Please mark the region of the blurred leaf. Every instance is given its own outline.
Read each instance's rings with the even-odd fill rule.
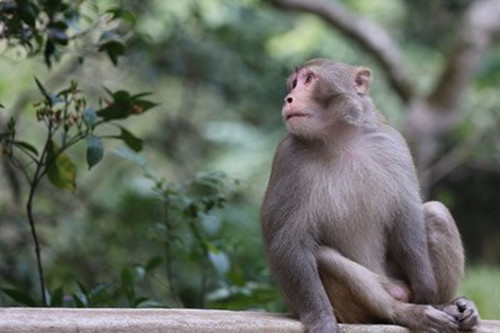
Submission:
[[[111,14],[112,15],[112,19],[121,19],[133,25],[135,25],[136,21],[134,14],[130,11],[123,8],[117,7],[118,8],[113,8],[106,11],[106,12]]]
[[[62,287],[58,287],[50,296],[50,306],[53,307],[61,307],[63,304],[63,295],[64,297],[63,289]]]
[[[104,148],[101,139],[93,134],[89,134],[86,139],[87,143],[87,154],[86,152],[87,163],[89,167],[89,170],[101,160],[104,154]]]
[[[126,145],[130,148],[136,152],[138,152],[142,150],[143,146],[143,141],[135,136],[131,132],[124,128],[124,127],[120,126],[121,132],[120,136],[118,138],[123,140]]]
[[[89,108],[86,108],[83,114],[83,119],[87,125],[88,127],[92,127],[95,123],[97,119],[97,115],[95,109],[91,107],[87,107]]]
[[[146,167],[146,161],[144,157],[139,154],[124,147],[122,147],[112,151],[112,153],[120,157],[129,161],[142,167]]]
[[[47,173],[49,179],[52,183],[55,186],[62,189],[74,190],[76,187],[75,178],[76,180],[76,166],[65,153],[61,152],[56,156],[58,149],[52,140],[50,141],[48,146]]]
[[[153,270],[161,265],[163,261],[161,257],[159,256],[157,256],[152,258],[146,263],[145,268],[147,272],[149,272],[153,271]]]
[[[220,275],[225,275],[229,272],[231,265],[228,255],[225,252],[211,248],[210,250],[209,248],[208,256],[210,261],[216,270]]]
[[[133,307],[137,307],[141,306],[142,302],[143,303],[149,302],[149,298],[147,297],[140,297],[136,299],[135,298],[133,305],[132,303]]]
[[[45,98],[46,101],[50,103],[48,104],[52,106],[52,99],[50,95],[43,86],[39,80],[35,77],[35,81],[37,85],[37,86],[42,94]]]
[[[150,101],[138,99],[141,97],[145,96],[150,93],[143,93],[135,95],[130,95],[129,91],[120,90],[115,92],[111,92],[108,88],[104,88],[113,99],[112,103],[111,103],[106,107],[98,111],[97,110],[97,115],[101,117],[106,121],[118,119],[124,119],[132,115],[137,115],[143,113],[148,110],[159,104]]]
[[[74,293],[72,294],[71,295],[73,300],[77,308],[83,308],[87,307],[87,303],[83,301],[86,301],[86,298],[80,293]]]
[[[126,48],[125,44],[123,42],[116,40],[109,40],[99,46],[99,52],[105,52],[109,55],[108,56],[112,62],[115,66],[118,64],[118,58],[123,55],[125,54]]]
[[[221,222],[219,218],[213,215],[203,213],[199,213],[198,215],[200,219],[200,222],[204,230],[210,235],[214,235],[220,230]]]
[[[23,291],[17,289],[11,288],[1,288],[0,290],[14,300],[20,304],[30,307],[35,307],[39,305],[29,294]]]
[[[32,145],[26,142],[20,141],[14,141],[13,144],[17,146],[21,147],[21,149],[24,149],[32,153],[37,156],[38,156],[38,152],[36,148]]]
[[[52,61],[51,63],[51,58],[54,54],[56,50],[55,44],[54,43],[52,39],[48,38],[46,41],[44,51],[44,57],[45,63],[49,69],[50,67],[51,69]]]
[[[136,302],[136,307],[139,308],[161,308],[165,307],[165,305],[160,303],[159,302],[148,299],[145,299],[140,302]]]
[[[134,303],[135,295],[134,286],[135,280],[134,275],[131,269],[127,267],[122,270],[121,275],[121,286],[129,303],[129,305],[133,305]]]
[[[89,306],[92,306],[113,305],[109,303],[112,299],[114,297],[107,292],[112,288],[113,284],[109,283],[99,283],[93,287],[89,292],[88,294]]]

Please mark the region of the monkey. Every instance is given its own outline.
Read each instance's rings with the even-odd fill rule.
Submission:
[[[384,323],[401,325],[417,331],[434,332],[452,332],[471,329],[479,323],[479,314],[474,303],[464,297],[454,298],[464,270],[464,251],[459,232],[451,213],[442,203],[435,201],[423,203],[410,150],[402,135],[390,125],[376,108],[370,96],[371,69],[324,59],[312,59],[296,69],[287,80],[287,92],[281,112],[287,134],[277,147],[261,210],[261,224],[265,251],[271,269],[289,306],[302,322],[307,332],[339,332],[338,323]]]

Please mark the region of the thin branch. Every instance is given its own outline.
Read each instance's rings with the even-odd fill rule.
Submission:
[[[475,133],[469,136],[436,162],[423,171],[424,175],[428,181],[430,187],[445,177],[464,161],[479,144],[483,136],[481,131],[476,131]]]
[[[42,154],[38,163],[37,164],[36,169],[31,182],[30,183],[30,188],[26,209],[31,232],[35,247],[35,251],[36,257],[38,274],[40,285],[42,301],[43,306],[48,306],[46,294],[46,289],[44,273],[41,252],[41,248],[37,233],[36,226],[33,214],[33,201],[35,194],[36,190],[41,179],[39,176],[47,168],[44,168],[44,162],[48,149],[48,145],[51,139],[52,135],[52,129],[53,128],[49,127],[47,138]]]
[[[449,60],[444,71],[439,79],[435,88],[428,98],[428,102],[437,110],[444,112],[458,112],[461,101],[457,96],[461,96],[476,72],[485,54],[492,45],[497,42],[500,36],[500,1],[496,0],[481,0],[472,3],[459,24],[459,29],[456,36],[456,40],[452,48],[448,58]]]
[[[267,0],[279,7],[294,10],[298,10],[314,14],[322,18],[332,26],[356,42],[367,51],[374,56],[385,72],[391,85],[400,97],[405,103],[409,103],[414,95],[414,88],[410,78],[407,72],[398,46],[390,36],[387,31],[372,21],[356,14],[350,11],[342,5],[339,1],[331,0]]]

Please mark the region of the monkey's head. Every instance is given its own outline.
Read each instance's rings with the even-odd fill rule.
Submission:
[[[357,126],[363,123],[365,114],[371,105],[369,96],[371,72],[368,68],[352,66],[324,59],[314,59],[307,62],[297,69],[287,80],[287,93],[282,110],[282,116],[288,132],[293,135],[305,138],[314,138],[323,136],[339,127],[335,125]]]

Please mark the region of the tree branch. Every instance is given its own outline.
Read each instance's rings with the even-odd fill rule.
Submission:
[[[374,56],[385,72],[388,77],[390,84],[404,102],[409,103],[412,97],[414,89],[401,57],[400,50],[398,46],[384,29],[375,23],[363,17],[357,15],[348,10],[337,1],[331,0],[267,0],[277,6],[285,9],[298,10],[314,14],[322,18],[333,27],[341,31],[342,33],[355,41],[362,47]]]
[[[449,60],[444,71],[439,79],[435,88],[429,96],[428,102],[435,110],[443,112],[451,112],[458,111],[462,99],[457,97],[462,95],[477,70],[484,55],[495,41],[500,37],[500,1],[496,0],[481,0],[472,3],[459,25],[460,27],[456,36],[456,40],[448,58]]]

